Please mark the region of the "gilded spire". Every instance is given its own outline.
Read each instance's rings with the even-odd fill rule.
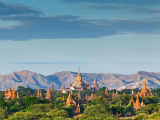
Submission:
[[[146,83],[144,78],[143,88],[141,89],[148,89],[146,87]]]
[[[124,94],[122,95],[125,95],[125,91]]]
[[[72,90],[71,91],[71,95],[73,95]]]
[[[80,72],[80,67],[79,70],[76,81],[82,81],[82,78]]]

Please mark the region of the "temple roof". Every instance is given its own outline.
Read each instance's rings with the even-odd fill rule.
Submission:
[[[82,77],[80,73],[80,67],[79,70],[76,81],[82,81]]]
[[[147,89],[145,79],[144,80],[144,81],[142,89]]]

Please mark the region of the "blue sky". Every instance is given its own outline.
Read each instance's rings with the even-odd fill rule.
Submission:
[[[69,0],[2,0],[0,2],[0,67],[0,74],[6,74],[15,71],[27,70],[47,75],[62,71],[70,71],[77,72],[79,67],[81,68],[81,72],[92,73],[107,73],[130,74],[140,71],[160,72],[160,58],[159,54],[160,50],[160,34],[160,0],[135,0],[133,1],[125,0]]]

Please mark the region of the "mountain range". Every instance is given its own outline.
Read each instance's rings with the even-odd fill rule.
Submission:
[[[16,89],[18,86],[22,86],[29,87],[33,89],[48,89],[50,86],[52,84],[55,90],[58,89],[60,89],[62,84],[64,84],[67,88],[70,82],[73,83],[76,79],[78,73],[76,72],[64,71],[55,73],[51,75],[45,76],[38,73],[27,71],[29,70],[25,70],[23,71],[18,72],[14,72],[4,75],[0,75],[0,90],[5,90],[6,86],[7,88],[11,87],[11,89],[14,85]],[[89,73],[81,73],[83,81],[86,83],[89,82],[91,86],[95,78],[96,79],[98,84],[100,88],[102,87],[106,87],[109,89],[119,89],[117,90],[128,88],[130,89],[135,88],[141,88],[143,84],[143,79],[146,79],[146,84],[149,89],[149,87],[156,88],[160,88],[160,73],[148,72],[144,71],[140,71],[136,73],[131,75],[111,74],[105,74],[99,73],[101,74]]]

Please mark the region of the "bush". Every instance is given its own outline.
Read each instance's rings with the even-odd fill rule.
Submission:
[[[34,105],[30,107],[33,113],[34,112],[48,112],[53,109],[53,106],[49,104],[34,104]]]
[[[7,120],[33,120],[43,118],[47,118],[46,114],[44,113],[39,113],[25,112],[16,112],[13,116],[8,118]]]
[[[68,115],[67,111],[63,110],[52,109],[54,110],[50,110],[47,114],[47,116],[52,117],[50,118],[60,117],[67,118],[68,116]]]
[[[0,120],[7,118],[7,114],[8,115],[6,111],[1,107],[0,108]]]
[[[71,107],[65,107],[67,108],[62,108],[68,113],[68,117],[72,117],[71,118],[74,116],[73,108]]]
[[[137,120],[141,120],[145,118],[147,118],[147,114],[143,113],[138,114],[140,115],[135,115],[137,116],[133,119]]]

